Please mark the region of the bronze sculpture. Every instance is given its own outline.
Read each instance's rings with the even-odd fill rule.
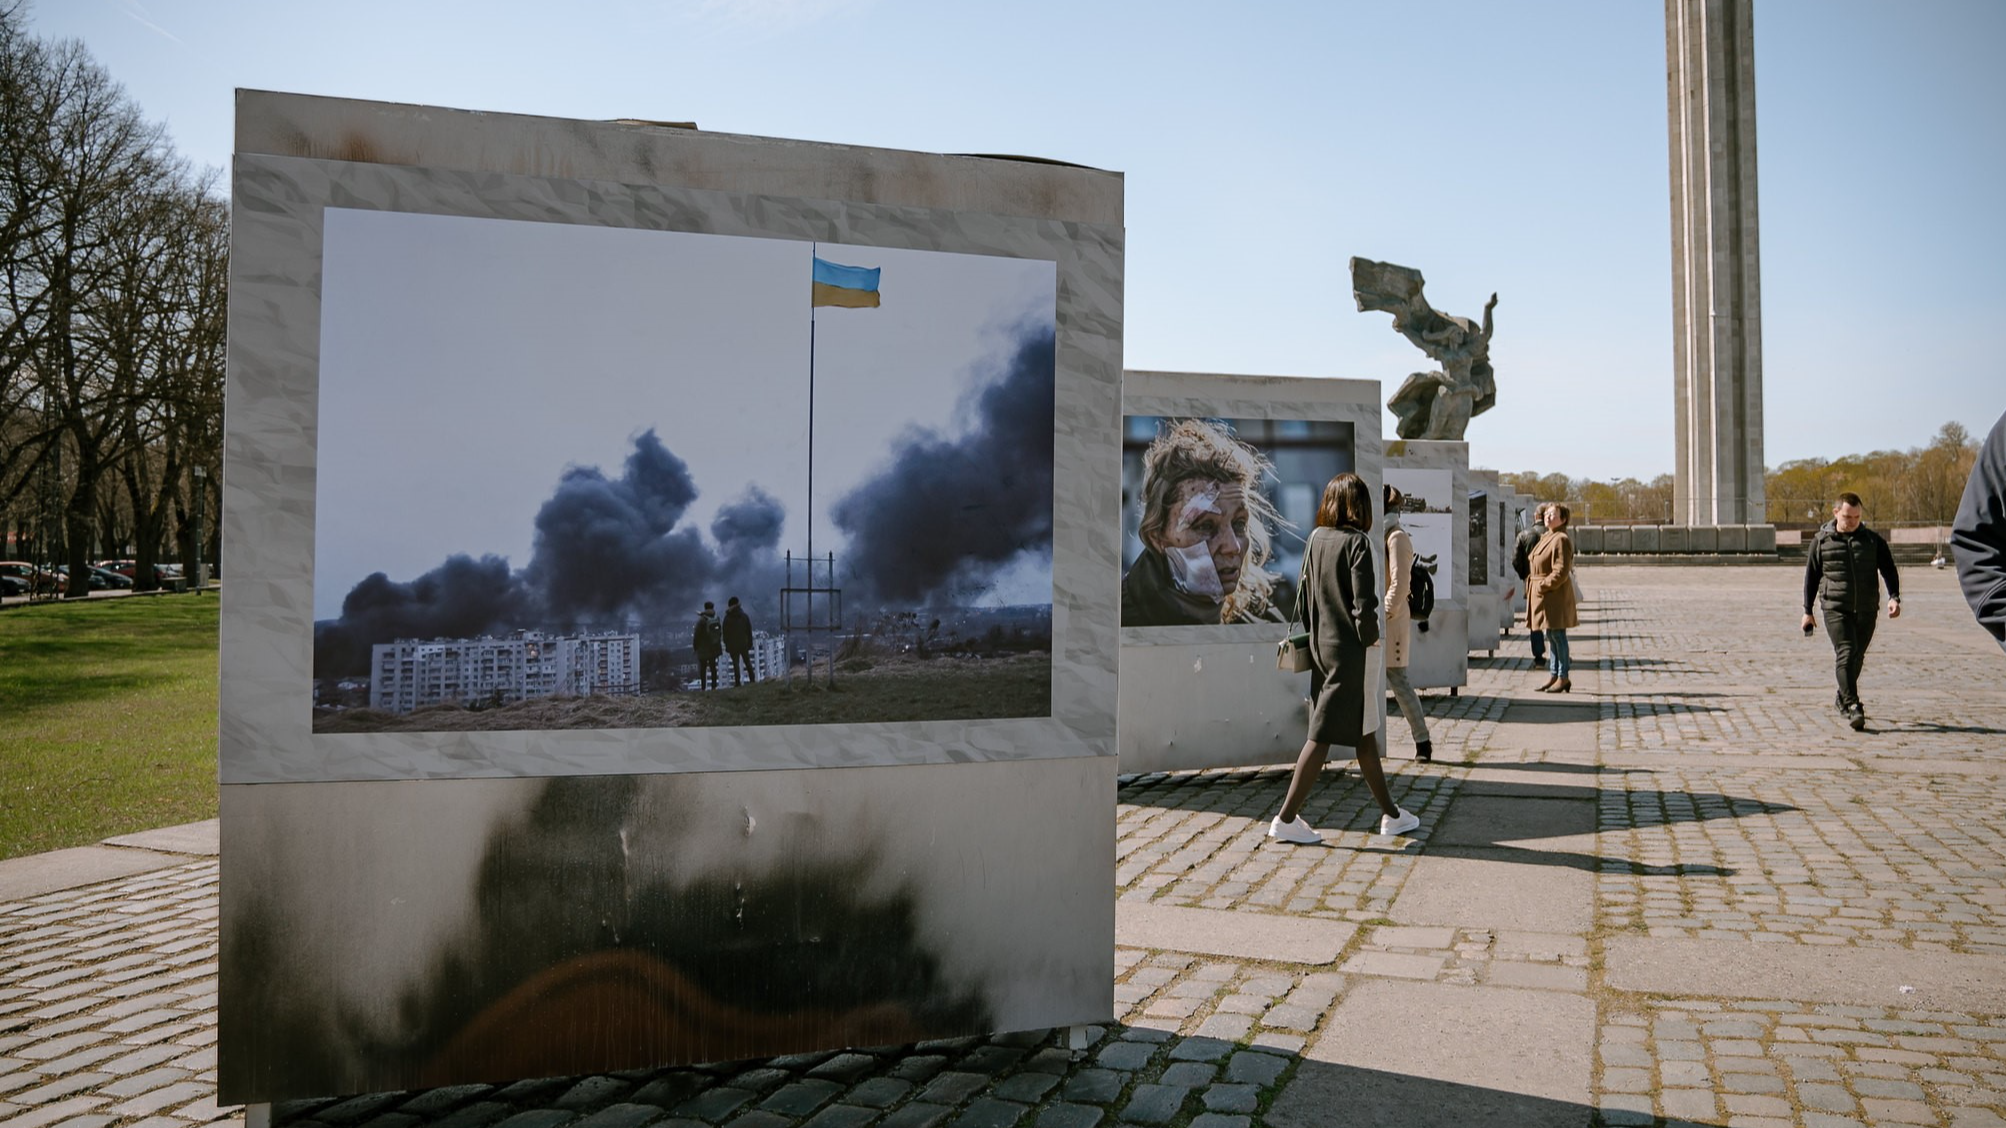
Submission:
[[[1430,306],[1422,293],[1424,278],[1415,268],[1355,257],[1349,260],[1358,310],[1391,312],[1395,329],[1443,367],[1438,371],[1409,374],[1387,404],[1399,420],[1396,429],[1399,438],[1462,440],[1470,418],[1489,409],[1495,402],[1494,372],[1487,354],[1493,330],[1492,310],[1499,300],[1494,292],[1484,307],[1481,327],[1467,318],[1446,315]]]

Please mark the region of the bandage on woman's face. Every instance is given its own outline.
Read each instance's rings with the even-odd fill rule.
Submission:
[[[1220,599],[1236,588],[1244,565],[1249,517],[1243,486],[1196,478],[1180,483],[1171,501],[1169,518],[1157,548],[1163,552],[1179,585],[1189,592]]]

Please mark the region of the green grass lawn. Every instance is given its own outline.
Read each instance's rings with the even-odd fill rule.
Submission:
[[[217,600],[212,594],[92,600],[86,605],[43,604],[15,606],[0,612],[0,859],[91,843],[115,835],[216,816]]]

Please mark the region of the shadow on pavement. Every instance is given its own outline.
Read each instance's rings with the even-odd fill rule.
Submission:
[[[1262,1123],[1272,1128],[1329,1128],[1333,1125],[1397,1125],[1401,1128],[1468,1128],[1479,1124],[1516,1128],[1586,1128],[1596,1122],[1596,1108],[1592,1104],[1396,1072],[1303,1059],[1285,1097],[1274,1106]],[[1671,1120],[1667,1128],[1684,1128],[1686,1121]],[[1442,1053],[1454,1054],[1459,1047],[1442,1046]],[[1660,1123],[1646,1116],[1636,1123]],[[1501,1085],[1514,1079],[1498,1078]]]
[[[1505,719],[1509,723],[1544,724],[1567,723],[1593,723],[1599,719],[1599,701],[1596,696],[1578,690],[1568,694],[1543,694],[1536,697],[1526,697],[1480,694],[1462,694],[1453,700],[1470,704],[1458,706],[1458,712],[1481,712],[1495,703],[1502,703],[1512,714]],[[1422,697],[1425,711],[1427,702],[1450,700],[1442,697]],[[1429,719],[1434,720],[1438,714],[1431,713]],[[1397,709],[1389,714],[1397,717]]]
[[[1509,1090],[1507,1086],[1587,1089],[1586,1055],[1577,1073],[1564,1067],[1502,1073],[1494,1086],[1314,1060],[1306,1055],[1138,1026],[1110,1024],[1085,1028],[1092,1043],[1082,1051],[1065,1050],[1066,1031],[1039,1031],[701,1065],[279,1102],[271,1110],[274,1128],[340,1128],[361,1123],[393,1123],[409,1128],[434,1124],[599,1122],[640,1125],[665,1115],[715,1123],[741,1118],[782,1124],[813,1117],[816,1124],[1007,1124],[1184,1123],[1209,1112],[1281,1128],[1322,1128],[1334,1124],[1398,1124],[1405,1128],[1494,1124],[1526,1128],[1587,1128],[1597,1112],[1589,1103]],[[1420,1070],[1447,1062],[1451,1072],[1465,1048],[1441,1046],[1442,1054],[1418,1057]]]
[[[1880,725],[1873,724],[1870,717],[1866,731],[1877,733],[1906,733],[1938,735],[1943,734],[2006,735],[2006,729],[1981,726],[1949,725],[1927,722],[1908,722],[1896,724]]]
[[[1447,799],[1431,797],[1424,808],[1401,794],[1403,774],[1388,777],[1398,800],[1423,816],[1424,827],[1408,837],[1421,846],[1421,854],[1443,853],[1590,871],[1726,877],[1738,872],[1730,867],[1706,865],[1647,867],[1623,857],[1604,857],[1589,851],[1539,847],[1541,838],[1562,842],[1606,832],[1795,812],[1794,806],[1716,793],[1638,789],[1606,789],[1588,782],[1487,781],[1485,773],[1531,771],[1607,774],[1619,778],[1649,770],[1578,765],[1478,763]],[[1249,810],[1265,812],[1278,808],[1288,785],[1287,770],[1270,768],[1229,772],[1177,773],[1139,777],[1118,789],[1118,801],[1133,806],[1245,816]],[[1371,801],[1355,771],[1338,776],[1335,761],[1320,779],[1304,815],[1314,826],[1338,825],[1318,821],[1325,813]],[[1320,847],[1287,847],[1291,849],[1345,849],[1357,852],[1411,853],[1329,839]],[[1609,796],[1625,797],[1622,825],[1607,825],[1613,813],[1605,804]],[[1259,817],[1249,823],[1249,833],[1259,833]]]

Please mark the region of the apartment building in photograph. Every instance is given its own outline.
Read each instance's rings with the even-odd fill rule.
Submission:
[[[464,639],[403,640],[373,646],[369,698],[371,709],[402,714],[424,706],[443,703],[502,705],[538,697],[638,694],[641,690],[640,642],[637,634],[551,635],[533,631],[517,631],[507,636]]]

